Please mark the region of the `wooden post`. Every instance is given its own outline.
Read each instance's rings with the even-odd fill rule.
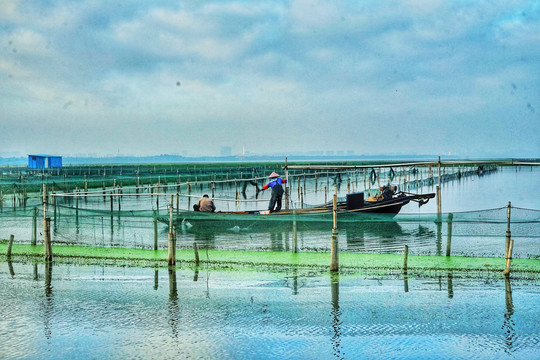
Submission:
[[[325,205],[327,202],[327,188],[325,185],[324,190],[324,197],[325,195],[324,200]]]
[[[436,187],[437,205],[437,214],[440,215],[442,211],[441,191],[441,166],[440,155],[438,158],[438,186]]]
[[[511,260],[512,258],[513,241],[511,238],[510,224],[511,222],[511,202],[508,202],[507,211],[507,225],[506,238],[505,265],[504,275],[509,277],[510,271]]]
[[[448,216],[447,239],[446,255],[448,258],[451,254],[451,247],[452,229],[452,225],[453,215],[451,212]]]
[[[199,266],[200,262],[198,250],[197,243],[195,242],[194,241],[193,246],[195,258],[195,265],[198,266]]]
[[[169,233],[172,233],[173,223],[173,196],[171,193],[170,200],[170,211],[169,228]]]
[[[176,210],[178,213],[179,209],[179,194],[177,191],[176,196]]]
[[[285,209],[288,210],[289,210],[289,206],[288,183],[288,175],[287,156],[285,159],[285,165],[284,169],[285,173],[285,178],[286,182],[284,184],[285,186],[284,191],[284,195]]]
[[[79,192],[77,187],[75,190],[75,201],[76,205],[75,209],[76,217],[76,222],[78,225],[78,219],[79,201]]]
[[[338,238],[338,234],[337,229],[333,230],[332,229],[331,244],[331,256],[330,271],[338,271],[339,269],[339,259]]]
[[[403,269],[404,273],[407,273],[408,267],[408,256],[409,250],[408,245],[405,245],[404,250],[404,262]]]
[[[46,184],[43,184],[43,206],[44,220],[46,219],[47,201],[47,193]]]
[[[33,221],[32,224],[32,234],[31,245],[35,246],[36,245],[37,237],[37,207],[34,207]]]
[[[333,230],[337,231],[337,186],[335,186],[335,192],[333,196]]]
[[[512,257],[513,246],[514,240],[511,239],[509,243],[507,258],[505,260],[505,267],[504,274],[507,278],[509,276],[510,272],[511,263]]]
[[[297,239],[297,226],[296,215],[296,211],[293,211],[293,253],[297,253],[298,252]]]
[[[168,245],[168,262],[169,266],[177,264],[176,263],[176,255],[175,257],[176,244],[172,227],[172,222],[173,206],[172,208],[173,195],[171,195],[170,220],[169,224]]]
[[[335,191],[333,198],[333,224],[331,242],[331,258],[330,271],[339,271],[339,253],[338,240],[337,217],[337,185]]]
[[[158,250],[158,234],[157,221],[157,217],[154,212],[153,222],[154,228],[154,250]]]
[[[53,258],[52,251],[52,247],[50,235],[50,218],[45,218],[44,223],[44,230],[45,228],[44,237],[45,257],[45,261],[47,262],[52,261],[52,256]]]
[[[12,234],[11,233],[8,245],[7,254],[7,258],[10,259],[11,257],[12,251],[12,247],[14,240],[14,235]]]
[[[54,212],[54,218],[55,228],[56,226],[57,210],[56,201],[56,197],[54,192],[52,195],[52,196]]]
[[[303,198],[303,187],[300,187],[300,197],[301,207],[303,210],[304,205]]]

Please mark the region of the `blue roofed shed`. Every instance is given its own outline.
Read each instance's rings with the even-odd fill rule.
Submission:
[[[28,167],[31,169],[57,168],[62,168],[62,156],[44,155],[28,155]]]

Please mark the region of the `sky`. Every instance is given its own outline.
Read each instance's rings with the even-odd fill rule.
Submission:
[[[438,154],[444,156],[492,157],[540,157],[540,1],[491,0],[309,1],[172,1],[2,0],[0,6],[0,156],[47,154],[70,156],[152,155],[167,154],[217,156],[229,146],[234,154],[286,154],[330,150],[365,155],[407,155]]]

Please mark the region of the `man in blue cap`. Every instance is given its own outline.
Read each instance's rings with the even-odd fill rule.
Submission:
[[[277,212],[281,210],[282,202],[282,198],[284,191],[282,184],[287,182],[286,178],[282,180],[276,172],[272,172],[272,173],[269,177],[271,181],[267,184],[262,187],[262,191],[272,187],[272,191],[271,198],[269,204],[268,210],[271,212]]]

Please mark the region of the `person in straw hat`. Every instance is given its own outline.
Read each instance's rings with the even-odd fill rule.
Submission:
[[[272,188],[271,198],[269,204],[268,210],[271,212],[277,212],[281,210],[282,202],[282,198],[284,191],[282,184],[288,181],[285,179],[281,179],[279,175],[275,171],[270,174],[269,179],[270,177],[270,182],[262,187],[262,190],[265,190],[269,188]]]

